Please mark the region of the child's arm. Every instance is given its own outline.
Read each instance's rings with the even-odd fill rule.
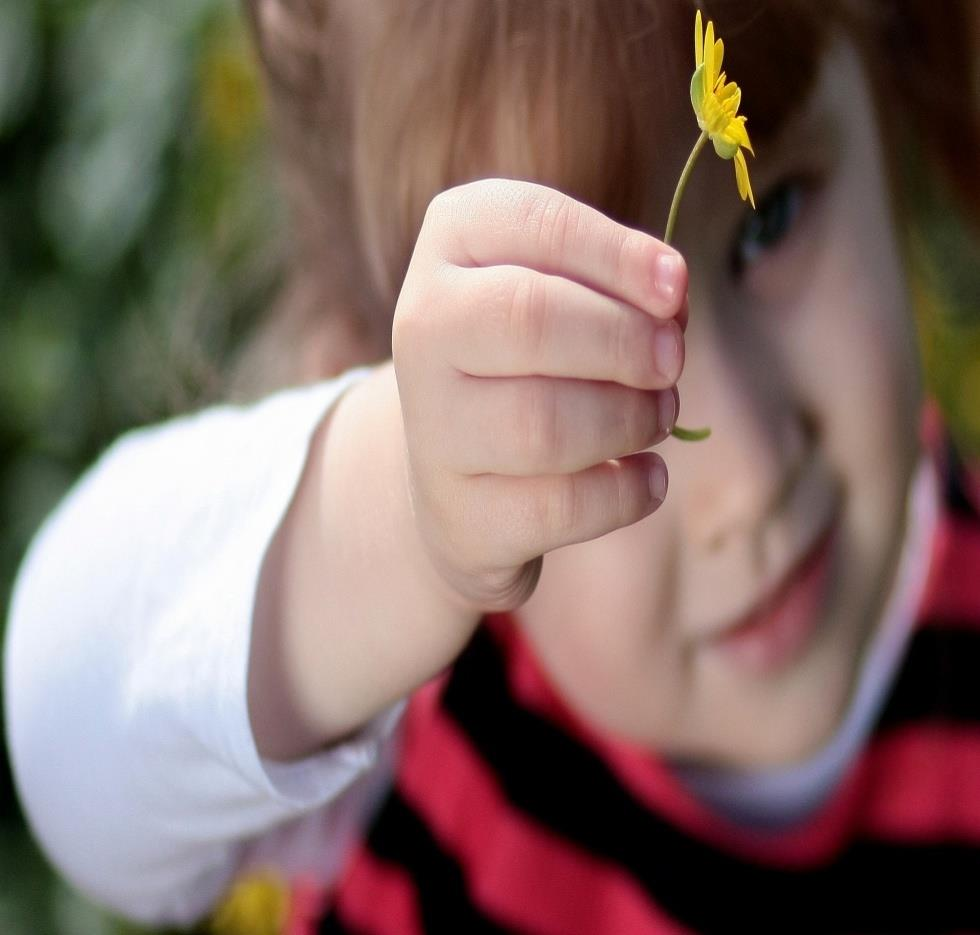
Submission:
[[[652,239],[542,186],[495,180],[457,188],[432,202],[394,315],[394,363],[377,369],[347,393],[331,417],[322,418],[328,399],[287,394],[250,411],[218,410],[122,442],[76,490],[32,546],[15,597],[7,655],[8,726],[15,772],[34,828],[58,864],[88,892],[137,918],[187,920],[207,909],[235,868],[244,840],[338,797],[374,761],[379,741],[376,735],[298,764],[277,787],[265,758],[288,760],[358,737],[398,701],[453,660],[485,610],[517,608],[533,591],[544,552],[628,525],[651,513],[663,499],[662,461],[644,450],[667,435],[677,410],[675,383],[680,371],[687,274],[678,256]]]
[[[684,260],[652,237],[622,226],[557,191],[523,182],[486,179],[437,196],[427,212],[396,308],[393,325],[393,361],[347,395],[318,439],[291,511],[271,551],[257,605],[250,701],[258,745],[268,756],[300,756],[347,734],[448,665],[468,639],[482,612],[518,608],[534,591],[544,553],[634,523],[658,508],[667,487],[663,461],[645,449],[666,437],[678,413],[675,383],[682,369],[687,282]]]
[[[39,532],[18,575],[7,633],[4,682],[8,741],[17,784],[29,821],[52,861],[89,896],[137,920],[159,923],[188,923],[210,909],[247,851],[245,843],[286,822],[306,816],[319,843],[316,860],[305,868],[325,877],[336,870],[367,804],[365,795],[399,713],[392,709],[348,744],[291,765],[262,761],[252,738],[245,700],[250,624],[263,555],[293,495],[316,427],[341,393],[368,373],[360,371],[315,387],[288,391],[247,409],[222,407],[128,435],[114,445],[72,491]],[[310,840],[307,832],[288,840]]]

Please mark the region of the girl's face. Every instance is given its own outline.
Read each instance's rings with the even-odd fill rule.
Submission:
[[[916,457],[920,382],[907,291],[870,90],[855,49],[842,41],[830,49],[809,103],[750,166],[759,209],[754,215],[737,198],[732,168],[706,150],[685,196],[676,243],[688,260],[691,286],[686,368],[679,384],[682,425],[712,427],[711,439],[697,444],[669,440],[660,447],[671,476],[668,499],[658,512],[630,528],[549,554],[536,593],[519,613],[540,658],[566,698],[598,724],[674,756],[747,767],[786,764],[812,753],[838,724],[891,583],[904,526],[906,493]],[[692,137],[666,156],[661,165],[682,165],[697,129],[691,117]],[[763,629],[754,637],[745,626],[754,622]],[[724,636],[741,623],[740,637]],[[665,206],[675,180],[665,186]]]

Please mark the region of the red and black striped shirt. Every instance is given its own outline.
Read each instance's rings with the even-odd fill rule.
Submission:
[[[828,800],[809,818],[777,831],[762,831],[727,821],[700,803],[660,759],[591,732],[555,699],[507,615],[489,617],[446,678],[423,689],[412,701],[405,726],[405,746],[394,786],[336,892],[319,932],[401,935],[420,933],[534,933],[538,935],[659,935],[684,932],[861,933],[980,932],[980,520],[967,476],[950,451],[944,466],[945,493],[926,595],[905,657],[867,745]]]

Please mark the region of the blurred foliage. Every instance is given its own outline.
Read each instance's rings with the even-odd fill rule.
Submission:
[[[960,449],[971,458],[980,458],[980,235],[980,219],[972,226],[935,180],[913,167],[913,186],[916,208],[912,235],[913,289],[926,382],[930,391],[941,404],[952,436]]]
[[[0,621],[5,620],[11,581],[30,536],[77,475],[111,439],[133,424],[155,420],[216,396],[225,364],[270,298],[280,267],[281,219],[268,165],[261,101],[246,35],[234,0],[0,0],[0,564]],[[930,383],[947,410],[960,445],[980,454],[980,268],[975,247],[937,192],[920,191],[921,223],[916,227],[917,297]],[[0,931],[6,935],[92,935],[133,931],[94,909],[51,873],[23,828],[6,765],[0,756]]]
[[[278,199],[270,175],[260,96],[249,41],[235,0],[0,0],[0,544],[0,621],[5,621],[13,574],[32,533],[78,474],[110,440],[132,425],[158,419],[216,396],[226,362],[270,298],[280,268]],[[52,876],[22,828],[5,759],[0,753],[0,932],[7,935],[122,931]]]

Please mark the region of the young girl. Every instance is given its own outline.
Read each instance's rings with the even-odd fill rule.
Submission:
[[[5,660],[9,741],[20,790],[36,835],[66,876],[94,898],[136,919],[184,924],[205,915],[246,868],[266,866],[322,886],[319,931],[383,933],[959,932],[980,930],[980,713],[974,684],[980,660],[980,522],[921,387],[905,258],[904,159],[921,149],[975,211],[976,128],[965,3],[716,1],[699,4],[726,42],[725,69],[740,84],[757,160],[749,162],[757,212],[737,198],[730,167],[706,151],[686,191],[673,248],[660,242],[673,188],[698,131],[689,99],[695,5],[689,0],[386,0],[252,0],[250,5],[296,220],[294,280],[237,384],[265,387],[272,371],[304,384],[247,407],[221,407],[124,437],[99,461],[40,531],[18,579]],[[683,424],[712,428],[699,444],[667,437],[683,405]]]

